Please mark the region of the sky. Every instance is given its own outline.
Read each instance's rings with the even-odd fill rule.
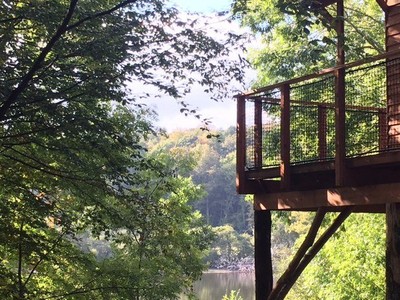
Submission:
[[[184,10],[188,10],[194,12],[198,12],[207,13],[215,11],[228,10],[229,10],[230,6],[232,0],[171,0]]]
[[[210,96],[202,91],[201,87],[194,87],[193,92],[182,99],[198,112],[203,118],[207,118],[211,120],[211,129],[224,129],[230,126],[235,126],[236,122],[236,103],[233,99],[233,94],[231,99],[225,99],[219,102],[210,99]],[[180,112],[180,106],[172,99],[168,97],[160,97],[148,105],[158,113],[158,121],[156,124],[160,127],[165,129],[169,132],[182,129],[201,128],[201,122],[193,116],[186,116]],[[211,13],[217,11],[229,10],[231,4],[231,0],[171,0],[181,9],[185,11],[204,13]]]

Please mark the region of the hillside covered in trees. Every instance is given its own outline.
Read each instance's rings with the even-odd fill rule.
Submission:
[[[190,176],[195,184],[199,185],[199,199],[188,203],[201,213],[204,219],[213,229],[213,240],[206,260],[210,267],[237,270],[241,262],[251,262],[253,255],[253,210],[251,197],[235,194],[235,142],[236,134],[234,128],[212,132],[219,137],[208,138],[209,133],[196,129],[173,132],[164,136],[151,139],[148,145],[150,154],[164,155],[169,158],[168,164],[175,167],[175,172]],[[339,294],[344,299],[370,299],[371,295],[375,300],[384,297],[385,255],[385,220],[383,215],[353,214],[346,222],[332,240],[328,242],[316,258],[305,271],[286,299],[331,299]],[[284,271],[293,255],[308,232],[314,213],[300,212],[274,212],[273,217],[272,248],[275,277],[277,277]],[[332,213],[327,218],[321,231],[328,226],[336,215]]]
[[[245,196],[237,194],[235,189],[236,130],[233,126],[225,130],[213,132],[217,137],[210,137],[208,132],[197,129],[182,131],[176,131],[159,138],[152,139],[148,145],[150,153],[154,154],[157,153],[166,157],[174,168],[176,173],[182,175],[190,175],[195,183],[203,185],[205,194],[201,199],[192,204],[195,209],[200,211],[207,223],[212,226],[218,226],[229,224],[233,226],[235,230],[241,233],[252,233],[252,210],[251,203],[245,201]]]
[[[164,136],[153,138],[148,144],[150,155],[159,155],[165,158],[176,174],[190,176],[194,183],[201,186],[198,200],[189,203],[193,208],[201,213],[205,222],[213,228],[215,239],[207,259],[208,264],[212,267],[235,269],[241,259],[252,259],[253,247],[252,235],[253,231],[253,210],[251,201],[246,201],[245,196],[236,194],[235,181],[236,135],[235,127],[213,132],[211,138],[209,132],[196,129],[173,132]]]

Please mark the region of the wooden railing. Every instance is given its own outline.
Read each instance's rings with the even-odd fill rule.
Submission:
[[[237,163],[238,185],[245,178],[247,171],[262,170],[278,168],[282,186],[288,185],[290,180],[290,168],[295,165],[328,161],[334,161],[337,178],[336,182],[340,185],[342,173],[345,168],[345,160],[350,157],[371,155],[388,150],[387,95],[388,91],[387,76],[388,65],[392,68],[400,69],[399,50],[364,60],[325,70],[318,73],[297,78],[245,93],[237,96]],[[400,91],[400,79],[397,87]]]

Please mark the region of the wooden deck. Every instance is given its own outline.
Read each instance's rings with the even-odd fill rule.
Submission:
[[[341,187],[335,186],[335,166],[334,161],[330,161],[307,163],[291,166],[291,179],[290,190],[282,187],[279,167],[260,170],[245,171],[247,192],[255,195],[255,210],[305,210],[312,211],[322,206],[329,207],[329,211],[340,211],[344,206],[355,205],[354,212],[385,212],[385,203],[391,203],[400,202],[400,151],[391,151],[370,156],[345,159],[345,163],[347,176],[345,180],[346,185]]]
[[[400,142],[391,128],[392,113],[388,107],[388,97],[399,97],[386,86],[394,69],[400,70],[400,59],[391,59],[393,52],[385,55],[327,70],[323,72],[277,84],[238,96],[237,175],[237,188],[239,193],[255,195],[255,210],[315,210],[319,207],[327,207],[333,211],[339,211],[347,206],[354,206],[354,211],[364,212],[385,212],[385,203],[400,202]]]

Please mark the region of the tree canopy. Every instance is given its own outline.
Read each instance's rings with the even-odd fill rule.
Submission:
[[[318,71],[335,65],[336,57],[336,45],[337,35],[334,29],[336,16],[335,5],[329,6],[324,9],[320,7],[310,9],[314,1],[303,0],[297,1],[273,0],[236,0],[234,4],[234,11],[244,26],[249,26],[260,38],[262,46],[252,50],[250,56],[250,62],[258,71],[258,81],[257,86],[265,85]],[[369,56],[384,52],[384,13],[375,1],[359,1],[348,0],[344,1],[345,9],[345,46],[347,62],[354,61]]]
[[[0,254],[0,297],[7,299],[53,299],[71,296],[87,299],[117,297],[124,299],[159,299],[176,295],[199,275],[203,266],[201,257],[209,239],[209,229],[186,203],[200,195],[199,188],[188,179],[173,173],[163,157],[147,154],[144,142],[154,131],[151,111],[141,103],[147,93],[132,91],[130,82],[134,81],[141,86],[154,86],[159,92],[179,99],[196,82],[221,97],[233,79],[242,80],[242,59],[233,60],[229,52],[241,47],[240,36],[230,32],[211,35],[200,18],[180,13],[165,1],[158,0],[56,1],[7,1],[0,3],[0,91],[1,95],[0,112]],[[108,256],[97,257],[84,247],[83,237],[100,241]]]

